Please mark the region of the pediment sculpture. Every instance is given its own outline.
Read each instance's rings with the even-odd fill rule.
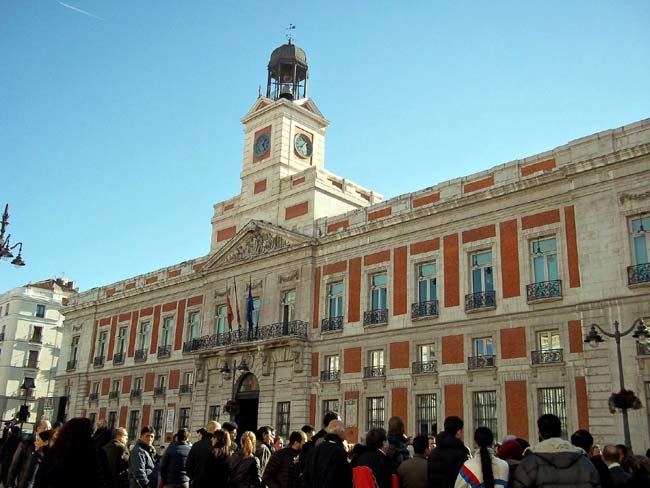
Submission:
[[[250,259],[286,248],[290,246],[290,241],[281,236],[262,231],[258,228],[250,232],[232,249],[223,257],[222,264],[229,264],[250,260]]]

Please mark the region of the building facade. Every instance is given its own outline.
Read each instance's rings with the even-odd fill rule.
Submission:
[[[210,255],[79,294],[67,305],[64,344],[57,381],[57,393],[70,398],[68,416],[87,415],[127,427],[133,437],[142,424],[152,424],[166,442],[178,427],[198,428],[209,419],[235,418],[243,430],[270,423],[285,434],[307,422],[317,424],[327,410],[340,411],[352,442],[373,426],[386,426],[389,416],[400,415],[406,420],[408,434],[437,432],[447,414],[465,418],[467,443],[475,426],[488,424],[500,438],[507,434],[536,439],[536,417],[549,411],[560,415],[566,432],[588,427],[598,442],[621,440],[621,414],[608,411],[609,394],[619,389],[614,340],[606,341],[594,350],[583,347],[584,336],[592,322],[607,328],[616,320],[625,327],[650,314],[650,234],[650,120],[595,134],[542,153],[384,201],[381,195],[324,169],[326,120],[307,94],[308,69],[305,52],[290,43],[275,50],[268,65],[268,88],[243,118],[244,146],[240,195],[214,205]],[[642,399],[643,409],[629,411],[634,447],[649,447],[647,397],[650,393],[650,354],[629,336],[621,341],[627,385]]]
[[[54,409],[54,382],[57,370],[63,334],[63,303],[76,294],[72,282],[58,279],[32,283],[0,294],[0,413],[4,422],[16,418],[22,405],[28,405],[30,414],[28,421],[34,422],[42,418],[51,419]]]

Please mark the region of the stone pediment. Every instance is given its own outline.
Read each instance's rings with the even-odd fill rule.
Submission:
[[[262,221],[251,221],[239,231],[235,237],[230,242],[211,257],[203,268],[207,269],[227,266],[247,262],[292,248],[311,244],[312,240],[308,237],[273,225]]]
[[[272,100],[260,95],[256,101],[243,118],[245,119],[257,112],[271,105],[273,102]]]

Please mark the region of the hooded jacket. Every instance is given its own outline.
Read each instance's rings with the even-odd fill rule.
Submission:
[[[520,463],[514,474],[513,487],[518,488],[543,486],[547,488],[558,488],[563,487],[586,488],[601,487],[600,479],[595,467],[584,455],[582,449],[572,446],[569,442],[559,438],[551,438],[545,440],[529,449],[529,453]]]
[[[436,438],[437,447],[430,453],[428,464],[428,486],[431,488],[453,488],[457,477],[462,466],[469,457],[469,452],[463,442],[454,435],[443,431]]]

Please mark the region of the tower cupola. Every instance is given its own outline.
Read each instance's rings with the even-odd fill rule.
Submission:
[[[287,43],[277,48],[272,52],[268,66],[268,76],[266,97],[275,100],[282,98],[293,100],[307,97],[307,90],[308,68],[306,54],[304,50],[293,44],[290,38]]]

